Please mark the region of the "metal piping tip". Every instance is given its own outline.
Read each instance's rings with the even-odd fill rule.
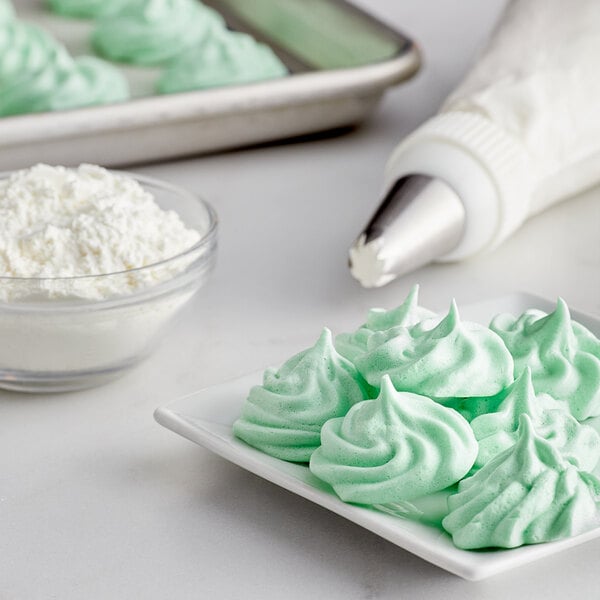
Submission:
[[[465,211],[459,196],[444,182],[436,178],[415,174],[401,178],[390,190],[367,225],[348,252],[351,274],[365,287],[379,287],[448,253],[456,247],[462,238],[465,221]]]

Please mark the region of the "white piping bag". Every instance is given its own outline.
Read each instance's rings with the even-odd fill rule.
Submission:
[[[596,0],[512,0],[481,57],[456,90],[448,98],[437,115],[418,128],[395,149],[385,169],[384,200],[350,250],[350,265],[353,276],[366,287],[378,287],[431,261],[458,261],[495,248],[520,226],[527,218],[600,182],[600,2]]]

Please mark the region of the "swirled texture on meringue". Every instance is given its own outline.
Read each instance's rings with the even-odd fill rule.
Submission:
[[[577,535],[597,525],[600,488],[600,482],[593,475],[579,471],[574,465],[563,459],[559,452],[547,441],[536,435],[529,416],[522,414],[519,419],[518,442],[509,449],[497,456],[471,477],[460,482],[458,494],[449,497],[450,514],[443,519],[443,526],[452,536],[455,545],[464,549],[474,549],[492,547],[512,548],[527,544],[535,544]]]
[[[130,0],[48,0],[48,3],[53,12],[64,16],[80,18],[96,18],[114,14],[123,9]]]
[[[145,65],[161,65],[171,60],[210,34],[214,28],[224,28],[224,21],[218,13],[194,0],[129,0],[122,10],[99,20],[92,36],[92,44],[97,52],[107,58],[115,61]]]
[[[119,101],[128,99],[128,86],[123,76],[111,65],[93,57],[81,57],[75,60],[69,55],[66,49],[47,33],[33,25],[13,20],[0,28],[0,116],[67,109]]]
[[[571,320],[569,310],[564,300],[559,298],[554,312],[547,315],[539,310],[528,310],[517,318],[507,314],[498,315],[491,321],[490,328],[500,336],[513,356],[514,362],[515,374],[520,373],[527,365],[531,368],[533,383],[537,391],[547,393],[559,400],[567,400],[574,418],[581,420],[600,415],[600,341],[582,325]]]
[[[158,81],[157,90],[161,93],[172,93],[254,82],[282,77],[288,73],[287,68],[270,48],[244,33],[228,31],[220,31],[209,35],[200,43],[187,50],[173,62]]]
[[[366,322],[353,333],[342,333],[336,336],[335,341],[336,348],[340,354],[353,361],[367,351],[369,339],[374,332],[388,330],[394,327],[408,327],[416,324],[426,319],[433,319],[437,314],[418,305],[419,286],[415,285],[410,291],[406,299],[396,309],[388,310],[373,308],[368,313]]]
[[[321,434],[321,447],[316,450],[310,459],[310,469],[316,476],[330,484],[342,500],[361,504],[376,505],[406,501],[442,490],[460,480],[470,469],[477,455],[477,443],[467,421],[455,411],[444,407],[428,398],[412,393],[396,391],[389,377],[385,376],[381,383],[381,392],[377,399],[364,401],[352,407],[346,416],[328,421],[323,427]]]
[[[600,436],[593,428],[579,423],[570,413],[567,407],[545,394],[536,395],[532,384],[530,371],[528,367],[515,382],[506,390],[505,397],[496,411],[476,417],[470,424],[479,445],[478,457],[475,463],[476,468],[482,467],[496,456],[516,443],[520,414],[526,414],[530,418],[538,435],[548,441],[567,460],[583,471],[592,471],[600,458]]]
[[[368,341],[368,351],[357,358],[355,363],[359,371],[371,386],[377,386],[383,375],[388,374],[397,389],[422,394],[432,398],[448,398],[482,396],[491,396],[501,391],[513,381],[513,360],[501,339],[494,332],[476,323],[461,322],[455,302],[453,301],[448,315],[434,328],[430,328],[425,321],[409,328],[397,327],[372,335]]]
[[[334,349],[330,330],[325,329],[315,346],[298,354],[290,359],[278,370],[267,370],[264,375],[263,385],[253,387],[243,407],[241,416],[233,425],[234,434],[250,445],[272,456],[294,462],[307,462],[313,452],[320,444],[320,433],[322,425],[331,418],[345,415],[352,405],[364,400],[367,396],[366,385],[352,364],[337,353]]]
[[[15,16],[14,8],[10,0],[0,0],[0,25],[13,20]]]

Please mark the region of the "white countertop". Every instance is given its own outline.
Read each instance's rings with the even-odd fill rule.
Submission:
[[[350,135],[293,145],[275,146],[136,169],[187,187],[210,199],[220,215],[220,263],[211,281],[159,349],[147,362],[117,382],[91,391],[63,395],[31,396],[0,392],[0,599],[210,598],[223,599],[465,599],[545,598],[598,597],[600,540],[480,583],[469,583],[436,568],[351,523],[255,477],[160,427],[151,418],[154,408],[184,394],[279,361],[312,343],[325,323],[337,332],[360,324],[368,306],[396,306],[416,280],[421,283],[422,303],[443,310],[455,295],[459,304],[516,290],[527,291],[552,298],[560,294],[575,308],[600,315],[600,189],[552,209],[529,223],[493,254],[462,264],[428,267],[384,289],[365,291],[352,280],[345,266],[347,248],[375,206],[385,159],[397,140],[432,113],[460,76],[491,26],[503,2],[432,0],[362,0],[376,12],[418,39],[427,61],[418,78],[388,95],[372,121]]]

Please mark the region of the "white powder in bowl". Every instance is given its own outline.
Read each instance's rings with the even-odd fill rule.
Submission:
[[[29,390],[76,389],[108,379],[134,364],[145,356],[173,316],[193,295],[211,266],[214,242],[200,245],[201,232],[187,227],[176,211],[162,210],[149,189],[170,199],[168,204],[203,214],[194,222],[212,221],[207,208],[194,198],[175,188],[149,181],[147,190],[132,177],[116,174],[94,165],[82,165],[76,169],[38,165],[0,180],[0,370],[0,387]]]
[[[199,232],[187,228],[176,212],[162,210],[152,196],[133,178],[112,173],[98,166],[83,164],[77,170],[40,164],[29,169],[18,171],[0,182],[0,277],[37,278],[62,278],[116,273],[147,266],[175,256],[193,246],[200,238]],[[131,292],[141,285],[142,279],[135,277],[121,277],[113,281],[110,287],[98,280],[88,281],[86,287],[79,286],[78,295],[96,299]],[[0,286],[0,300],[11,300],[16,293],[12,286]]]

